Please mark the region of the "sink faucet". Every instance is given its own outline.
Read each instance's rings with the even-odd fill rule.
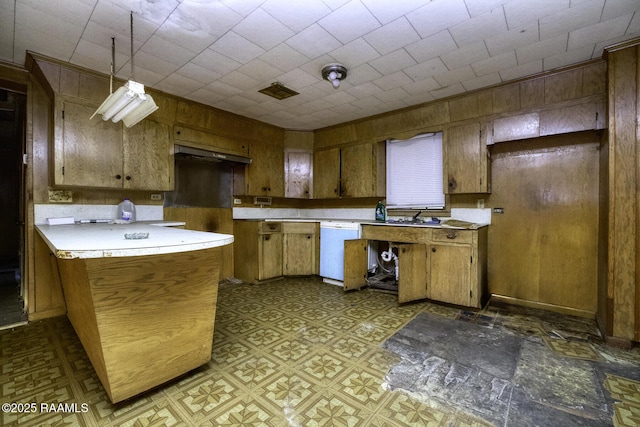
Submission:
[[[422,210],[419,210],[418,213],[413,216],[413,220],[414,222],[417,221],[418,217],[422,212]]]

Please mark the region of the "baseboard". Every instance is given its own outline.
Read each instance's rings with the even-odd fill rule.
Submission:
[[[488,303],[508,304],[537,309],[555,312],[567,315],[592,319],[595,319],[597,313],[589,311],[551,304],[520,299],[496,294],[492,294]]]

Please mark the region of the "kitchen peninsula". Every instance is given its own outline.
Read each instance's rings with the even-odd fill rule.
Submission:
[[[120,224],[37,225],[36,229],[56,258],[69,318],[85,349],[111,401],[115,403],[139,394],[187,372],[209,361],[211,354],[222,246],[233,243],[233,235],[193,231],[159,226],[148,223]]]

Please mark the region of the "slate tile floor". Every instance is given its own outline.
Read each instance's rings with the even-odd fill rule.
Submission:
[[[261,285],[226,283],[220,286],[212,362],[170,383],[121,404],[111,405],[76,335],[65,316],[0,331],[0,403],[77,404],[76,411],[20,413],[0,412],[0,426],[37,426],[483,426],[490,425],[521,426],[563,421],[579,425],[640,425],[640,351],[622,351],[603,346],[592,321],[548,314],[492,308],[477,312],[461,310],[427,302],[398,306],[395,295],[369,290],[344,294],[341,288],[322,283],[318,278],[285,279]],[[572,383],[592,385],[582,396]],[[422,345],[435,336],[432,346]],[[405,345],[413,338],[415,347]]]

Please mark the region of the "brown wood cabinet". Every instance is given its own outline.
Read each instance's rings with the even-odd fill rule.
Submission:
[[[235,277],[249,283],[255,283],[280,277],[283,273],[283,245],[282,224],[278,222],[271,222],[243,220],[234,222],[234,265]]]
[[[315,222],[305,222],[301,223],[289,222],[282,223],[283,243],[283,275],[288,276],[297,276],[318,274],[318,264],[319,246],[318,231],[319,223]]]
[[[432,300],[470,307],[481,308],[487,295],[486,281],[487,227],[474,230],[428,228],[422,227],[403,227],[368,225],[362,225],[362,239],[352,242],[365,242],[369,240],[389,241],[398,251],[399,266],[398,301],[402,303],[428,298]],[[363,268],[366,272],[366,264],[361,265],[345,264],[345,279],[350,278],[349,289],[357,288],[364,285]],[[347,252],[345,248],[345,261]]]
[[[255,142],[251,142],[249,149],[249,155],[252,159],[252,163],[246,166],[245,171],[246,195],[262,195],[276,197],[284,197],[284,148],[282,143],[278,144],[271,144]]]
[[[255,283],[285,276],[298,276],[318,274],[319,258],[318,222],[275,222],[265,221],[235,220],[234,225],[234,253],[235,277],[249,283]]]
[[[285,197],[290,198],[295,198],[308,199],[311,197],[313,152],[290,151],[285,153]]]
[[[146,119],[132,128],[125,128],[122,124],[103,120],[99,117],[90,118],[98,106],[79,100],[58,96],[55,105],[55,134],[53,178],[54,185],[64,186],[143,190],[170,191],[174,186],[173,158],[170,154],[171,140],[169,125]]]
[[[487,125],[477,122],[448,127],[445,133],[445,137],[443,149],[443,158],[445,174],[444,190],[445,194],[486,193],[490,192],[488,151],[486,142],[487,136]]]
[[[337,148],[315,151],[314,156],[314,198],[361,197],[384,197],[386,189],[385,184],[386,177],[385,170],[384,142],[374,143],[369,142]]]

